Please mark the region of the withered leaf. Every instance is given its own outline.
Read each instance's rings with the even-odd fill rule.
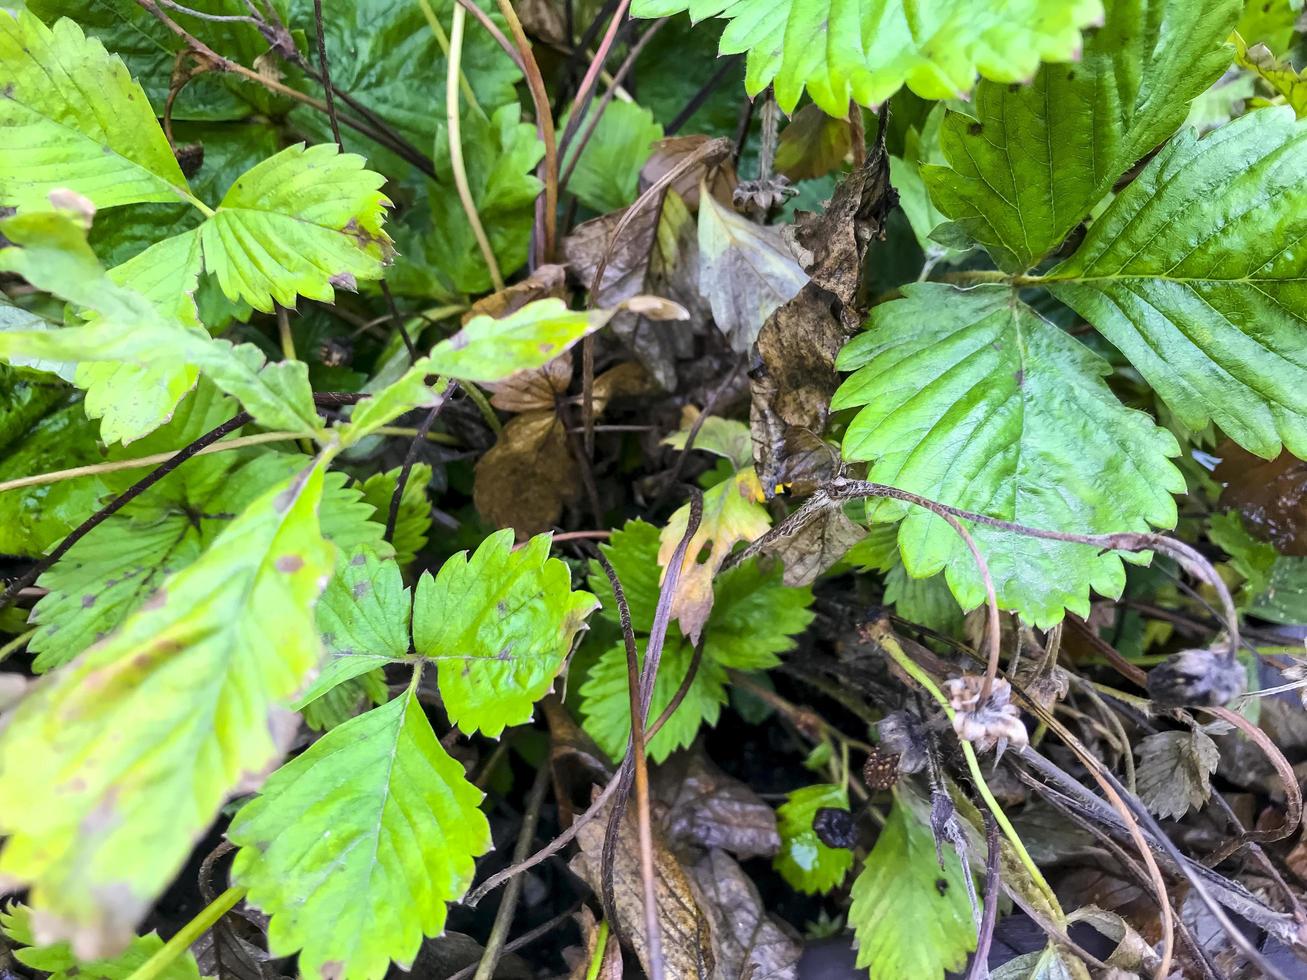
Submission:
[[[831,117],[814,104],[809,104],[798,111],[780,134],[774,161],[775,169],[793,181],[798,181],[822,177],[837,169],[851,150],[851,128],[848,120]]]
[[[564,265],[546,264],[538,267],[526,279],[477,300],[463,316],[461,322],[465,325],[477,315],[487,315],[497,319],[509,316],[530,302],[551,297],[565,299],[566,271]]]
[[[667,809],[661,822],[668,840],[675,844],[727,850],[742,858],[775,855],[780,845],[775,812],[747,785],[723,772],[698,747],[675,754],[655,770],[651,781],[654,798]]]
[[[1139,760],[1136,772],[1136,784],[1139,797],[1150,811],[1162,817],[1180,818],[1192,808],[1200,808],[1211,794],[1210,777],[1221,759],[1214,741],[1203,731],[1195,729],[1190,731],[1169,731],[1146,737],[1135,747]]]
[[[704,194],[700,205],[698,227],[700,289],[708,297],[716,325],[727,337],[733,350],[746,352],[755,341],[764,322],[776,309],[794,297],[808,280],[776,226],[758,224],[715,200],[711,194]]]
[[[573,370],[572,354],[568,351],[537,369],[520,372],[501,382],[483,385],[492,393],[491,404],[500,409],[517,413],[539,410],[554,411],[557,397],[565,393],[570,383]]]
[[[488,521],[498,528],[512,527],[523,537],[548,529],[558,521],[564,504],[573,501],[579,493],[577,470],[571,455],[563,423],[551,409],[547,411],[533,411],[517,416],[505,425],[495,445],[477,461],[474,473],[473,499],[478,512]]]
[[[713,936],[719,976],[755,980],[798,980],[798,961],[803,953],[802,942],[765,913],[760,895],[755,885],[732,858],[720,850],[710,850],[702,855],[690,869],[714,920]]]
[[[1307,462],[1298,459],[1286,450],[1271,461],[1252,455],[1227,439],[1216,451],[1222,460],[1213,472],[1213,477],[1224,485],[1219,502],[1221,507],[1233,507],[1242,514],[1246,526],[1257,536],[1270,541],[1282,555],[1307,556]]]
[[[795,534],[779,539],[762,552],[778,559],[784,564],[783,581],[786,586],[797,587],[811,584],[824,572],[838,562],[850,548],[866,535],[866,529],[849,518],[841,507],[833,506],[824,509],[816,518],[806,523]]]
[[[709,164],[705,146],[713,139],[705,135],[669,136],[654,143],[652,153],[641,170],[639,187],[642,193],[676,167],[692,156],[698,155],[699,161],[673,180],[669,187],[683,199],[688,208],[695,210],[699,205],[700,183],[706,180],[714,198],[727,205],[732,201],[738,179],[729,158],[714,164]]]
[[[653,853],[656,904],[661,933],[665,977],[669,980],[697,980],[715,976],[715,963],[711,920],[701,906],[690,878],[655,829]],[[634,815],[629,806],[619,826],[613,877],[615,911],[618,919],[616,925],[629,942],[647,975],[650,971],[644,909],[644,892],[640,870],[640,850]],[[601,889],[602,850],[606,833],[608,806],[596,818],[582,827],[577,836],[578,850],[569,867],[599,895]]]

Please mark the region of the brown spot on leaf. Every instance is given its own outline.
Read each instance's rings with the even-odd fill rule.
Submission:
[[[340,961],[327,961],[318,969],[323,980],[337,980],[344,975],[344,963]]]
[[[277,559],[275,566],[277,570],[286,573],[292,573],[300,570],[304,565],[304,560],[300,555],[292,554],[284,555]]]
[[[89,608],[93,606],[98,598],[93,594],[84,594],[81,600],[81,604],[82,608]]]
[[[370,589],[370,583],[366,581],[360,581],[352,586],[352,595],[356,598],[361,598],[367,594]]]
[[[946,895],[949,887],[949,882],[944,878],[937,878],[935,882],[935,886],[938,893],[942,896]]]
[[[166,589],[160,588],[153,593],[145,602],[141,608],[145,610],[155,610],[163,607],[166,602],[167,596]]]
[[[343,289],[353,292],[357,292],[357,280],[350,272],[342,272],[331,276],[328,282],[334,287]]]
[[[362,566],[366,564],[366,553],[360,552],[353,557],[350,561],[350,565],[357,567]]]
[[[978,122],[970,123],[967,128],[968,134],[972,136],[979,136],[983,130],[982,124]]]
[[[1014,379],[1018,387],[1024,386],[1024,369],[1018,369],[1014,375]]]

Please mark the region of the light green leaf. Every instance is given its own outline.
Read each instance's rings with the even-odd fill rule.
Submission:
[[[575,163],[567,187],[583,204],[601,214],[618,210],[634,202],[638,193],[640,171],[651,154],[653,143],[663,138],[663,128],[648,109],[634,102],[611,101],[606,105],[578,160],[574,148],[593,122],[593,102],[576,131],[576,136],[561,166],[564,173]],[[560,123],[560,132],[566,129],[572,117],[570,112]]]
[[[394,419],[416,408],[433,406],[439,402],[438,390],[444,385],[427,385],[426,378],[431,372],[429,358],[419,359],[398,379],[360,402],[354,407],[348,422],[337,427],[336,431],[344,448],[354,445]]]
[[[1289,62],[1274,55],[1265,44],[1255,44],[1250,48],[1237,33],[1233,37],[1236,47],[1236,61],[1240,66],[1253,72],[1279,93],[1294,110],[1297,117],[1301,119],[1307,116],[1307,72],[1300,72]]]
[[[831,408],[863,407],[846,431],[842,447],[847,460],[874,460],[867,478],[969,510],[1032,527],[1078,533],[1100,533],[1174,526],[1177,514],[1171,494],[1186,490],[1182,475],[1166,458],[1180,453],[1174,437],[1141,412],[1124,408],[1101,379],[1109,370],[1104,361],[1026,306],[1006,286],[982,286],[964,291],[935,283],[905,286],[904,299],[874,308],[867,329],[840,352],[837,367],[855,372],[837,391]],[[992,575],[999,603],[1044,628],[1062,619],[1064,607],[1087,616],[1090,588],[1109,596],[1119,595],[1125,580],[1120,556],[1085,546],[1042,540],[978,525],[970,529]],[[926,577],[946,569],[948,582],[964,611],[984,601],[984,585],[967,546],[941,518],[897,502],[871,501],[867,512],[875,522],[903,519],[898,538],[905,566],[912,577]]]
[[[334,301],[335,286],[353,291],[357,280],[381,279],[383,263],[391,253],[391,241],[381,226],[389,200],[379,191],[385,178],[365,168],[362,156],[340,153],[334,144],[295,145],[260,163],[237,178],[215,212],[199,229],[207,269],[215,274],[224,294],[231,300],[243,300],[260,311],[273,312],[274,302],[293,308],[297,295],[327,303]]]
[[[227,837],[240,848],[232,868],[233,881],[248,888],[248,901],[271,915],[268,932],[269,949],[279,957],[299,951],[299,969],[306,977],[348,980],[382,980],[392,960],[410,968],[424,938],[443,932],[447,902],[461,897],[472,881],[475,857],[491,849],[490,827],[478,808],[482,796],[439,743],[412,687],[402,696],[336,727],[269,778],[262,792],[235,816]]]
[[[688,10],[696,21],[716,15],[730,21],[721,38],[721,55],[748,52],[745,89],[754,96],[773,83],[780,108],[791,113],[806,87],[811,99],[831,116],[845,117],[851,99],[869,108],[881,104],[905,84],[925,99],[943,99],[962,95],[971,88],[977,72],[991,80],[1009,83],[1022,82],[1034,75],[1040,61],[1070,61],[1080,52],[1080,29],[1102,19],[1101,0],[938,0],[906,6],[897,0],[634,0],[630,11],[636,17],[660,17]]]
[[[617,760],[624,756],[630,736],[630,707],[626,653],[621,643],[607,649],[592,667],[579,692],[582,699],[579,707],[584,729],[610,758]],[[723,667],[705,655],[684,698],[662,729],[646,743],[647,755],[656,763],[662,763],[676,750],[691,745],[703,724],[715,726],[727,699],[727,675]],[[693,656],[693,646],[670,633],[660,659],[648,720],[654,721],[669,704],[687,675]],[[642,643],[637,662],[643,666],[644,652]]]
[[[561,299],[549,298],[531,302],[509,315],[498,319],[483,314],[473,318],[454,336],[437,344],[431,351],[430,370],[443,376],[484,383],[500,382],[518,372],[541,367],[608,322],[612,312],[602,310],[580,311],[569,310]]]
[[[600,550],[612,565],[621,583],[630,610],[632,626],[637,633],[648,633],[652,628],[653,617],[660,590],[661,570],[658,566],[659,528],[638,519],[629,521],[620,529],[613,531],[608,541],[599,545]],[[590,560],[587,584],[600,602],[599,615],[616,626],[621,623],[611,584],[597,561]]]
[[[427,542],[433,515],[426,491],[433,477],[430,464],[418,463],[412,467],[401,498],[392,542],[398,564],[402,567],[409,566]],[[362,486],[363,499],[374,508],[374,519],[384,526],[388,518],[390,506],[402,467],[397,467],[391,470],[370,475]]]
[[[17,887],[28,886],[49,940],[70,939],[79,958],[95,958],[125,945],[164,887],[171,881],[227,797],[260,778],[275,763],[290,732],[279,722],[278,705],[295,693],[321,655],[311,609],[332,567],[332,548],[320,536],[316,512],[325,473],[320,462],[262,496],[234,521],[201,559],[170,578],[111,635],[41,683],[20,703],[0,740],[0,832],[9,837],[0,856],[0,877]]]
[[[68,533],[92,514],[108,489],[98,476],[90,475],[53,483],[0,492],[0,552],[36,558],[42,556]],[[35,424],[23,439],[0,454],[0,482],[45,472],[102,462],[95,436],[95,429],[78,404],[72,404],[50,414]]]
[[[1075,255],[1048,273],[1047,287],[1117,346],[1188,429],[1199,430],[1211,419],[1244,448],[1266,458],[1274,458],[1283,442],[1295,455],[1307,456],[1307,348],[1302,341],[1307,305],[1307,250],[1293,247],[1307,232],[1307,123],[1296,122],[1291,108],[1255,110],[1199,140],[1186,131],[1170,142],[1094,223]]]
[[[0,17],[0,76],[5,80],[0,106],[0,137],[6,148],[0,160],[0,201],[23,208],[48,208],[47,197],[54,188],[69,188],[91,199],[100,208],[140,202],[171,202],[192,200],[187,183],[145,96],[117,57],[109,55],[98,41],[87,38],[74,22],[62,18],[50,30],[32,13],[21,10],[14,16]]]
[[[813,822],[818,810],[825,808],[849,809],[848,794],[843,786],[832,784],[817,784],[795,790],[788,794],[787,801],[777,809],[777,825],[781,838],[781,847],[772,865],[792,887],[807,894],[825,893],[841,884],[852,866],[854,854],[850,849],[829,847],[820,840],[813,828]]]
[[[749,350],[767,318],[779,307],[794,297],[809,279],[783,238],[779,227],[758,224],[719,202],[701,186],[698,226],[700,288],[708,299],[716,325],[727,337],[733,350],[741,352]]]
[[[164,946],[164,942],[155,932],[133,938],[126,950],[115,957],[84,962],[74,957],[69,943],[38,944],[35,938],[30,908],[14,902],[0,911],[0,928],[8,939],[19,947],[13,950],[14,959],[31,969],[50,974],[49,980],[126,980]],[[199,980],[200,974],[194,955],[187,949],[168,964],[159,975],[159,980]]]
[[[700,423],[692,448],[696,450],[711,453],[731,461],[737,470],[750,466],[753,460],[753,449],[752,438],[749,428],[745,423],[716,416],[709,416]],[[683,416],[682,429],[664,438],[662,444],[684,451],[691,430],[698,421],[699,415]]]
[[[877,980],[942,980],[946,971],[961,971],[976,943],[976,933],[963,876],[966,872],[950,846],[943,847],[944,867],[939,867],[933,834],[897,799],[888,819],[852,888],[848,920],[858,940],[857,967],[868,968]]]
[[[465,551],[448,559],[434,578],[425,572],[417,584],[413,616],[413,637],[416,653],[437,663],[440,692],[450,720],[468,735],[475,731],[494,737],[506,727],[530,721],[534,703],[550,690],[579,630],[598,603],[592,594],[570,589],[570,571],[563,562],[549,557],[551,535],[537,535],[524,547],[513,551],[513,531],[507,528],[486,538],[469,560]]]
[[[308,690],[297,698],[294,706],[298,710],[310,704],[336,686],[391,662],[407,659],[409,650],[410,592],[404,585],[399,566],[394,560],[382,560],[372,549],[363,548],[354,552],[328,584],[316,608],[317,627],[327,652],[327,660]]]
[[[1236,28],[1238,34],[1250,44],[1264,43],[1275,55],[1282,55],[1287,52],[1293,40],[1295,25],[1303,8],[1302,0],[1246,0]]]
[[[1125,170],[1176,131],[1185,120],[1190,102],[1226,71],[1233,52],[1225,42],[1239,13],[1239,0],[1111,0],[1105,26],[1087,33],[1083,57],[1076,64],[1043,66],[1031,85],[1014,86],[983,82],[976,87],[972,115],[948,112],[941,139],[950,167],[926,167],[925,176],[934,204],[957,224],[955,229],[984,245],[1001,268],[1019,273],[1033,266],[1083,220]]]

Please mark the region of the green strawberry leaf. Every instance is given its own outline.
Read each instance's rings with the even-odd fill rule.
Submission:
[[[866,331],[843,348],[836,366],[852,373],[836,393],[831,408],[861,408],[846,431],[842,447],[847,460],[874,460],[867,477],[952,505],[1032,527],[1079,533],[1100,533],[1174,526],[1177,514],[1171,494],[1185,491],[1184,479],[1166,457],[1180,453],[1174,437],[1142,413],[1123,407],[1101,379],[1109,370],[1104,360],[1029,309],[1006,285],[960,290],[940,284],[914,284],[904,288],[904,299],[874,308]],[[1120,556],[1087,546],[1037,539],[979,525],[969,528],[989,566],[1000,605],[1045,628],[1060,620],[1065,608],[1087,616],[1090,589],[1117,597],[1126,582]],[[983,581],[967,546],[946,522],[925,510],[890,501],[869,501],[868,514],[874,522],[902,521],[898,542],[908,574],[921,579],[946,569],[948,583],[964,611],[984,601]]]
[[[398,564],[402,567],[408,567],[427,542],[433,515],[426,491],[433,477],[430,464],[418,463],[412,467],[400,501],[392,542]],[[402,467],[372,474],[362,484],[363,499],[374,508],[374,519],[384,525],[388,518],[390,506]]]
[[[1228,68],[1233,51],[1226,43],[1242,5],[1236,0],[1118,0],[1108,3],[1106,24],[1087,33],[1084,54],[1076,64],[1043,66],[1030,85],[1013,86],[981,81],[968,112],[948,112],[940,138],[950,167],[926,167],[924,174],[934,204],[957,224],[948,234],[959,232],[984,245],[1001,268],[1018,273],[1033,266],[1085,218],[1123,172],[1174,133],[1184,121],[1191,102]]]
[[[491,849],[490,827],[478,808],[483,794],[468,781],[461,765],[443,749],[420,705],[413,684],[406,693],[335,728],[270,777],[259,795],[236,814],[227,837],[240,848],[232,868],[232,881],[247,888],[249,902],[271,915],[267,941],[274,956],[299,952],[299,968],[304,977],[349,980],[382,980],[392,960],[409,969],[425,937],[443,932],[447,902],[460,898],[472,881],[475,857]]]
[[[849,809],[848,793],[843,786],[832,784],[817,784],[795,790],[788,794],[787,801],[777,809],[777,825],[781,838],[781,847],[772,865],[792,887],[807,894],[821,894],[839,886],[844,880],[853,863],[853,853],[850,849],[829,847],[820,840],[812,826],[817,811],[824,808]]]
[[[114,957],[84,962],[74,956],[70,944],[66,942],[47,944],[36,941],[30,908],[13,902],[0,910],[0,930],[9,941],[17,945],[13,952],[13,958],[25,966],[50,975],[50,980],[127,980],[165,945],[156,932],[133,938],[126,950]],[[158,976],[160,980],[199,980],[200,974],[194,955],[188,950],[183,950],[181,955],[171,961]]]
[[[506,727],[529,722],[535,702],[550,691],[577,634],[598,602],[591,593],[570,590],[570,572],[563,562],[549,557],[551,535],[536,535],[526,546],[513,551],[513,531],[507,528],[486,538],[470,558],[465,552],[448,559],[434,578],[425,572],[416,587],[413,616],[413,636],[416,653],[437,663],[440,691],[450,721],[468,735],[475,731],[495,737]]]
[[[573,167],[567,187],[583,204],[601,214],[618,210],[634,202],[638,194],[640,170],[651,155],[654,143],[663,138],[663,127],[655,121],[649,110],[633,102],[612,101],[606,106],[578,159],[574,149],[570,149],[560,168],[565,173]],[[592,105],[579,125],[573,148],[594,121]],[[560,123],[560,131],[566,130],[571,118],[570,112]]]
[[[279,706],[297,690],[318,661],[320,650],[311,609],[332,567],[332,548],[321,537],[316,513],[325,473],[320,461],[285,484],[271,488],[233,521],[199,560],[171,577],[109,636],[37,686],[16,708],[0,740],[0,830],[8,838],[0,857],[0,878],[26,888],[51,940],[72,939],[77,956],[91,959],[123,947],[228,797],[272,767],[291,733],[277,721]]]
[[[1307,456],[1307,350],[1301,342],[1302,320],[1307,308],[1307,251],[1293,247],[1307,232],[1307,123],[1297,121],[1288,106],[1254,111],[1200,139],[1185,131],[1164,147],[1094,223],[1077,252],[1042,279],[1055,296],[1086,319],[1128,358],[1185,426],[1196,431],[1212,420],[1245,449],[1269,459],[1278,454],[1282,442],[1294,455]]]
[[[851,100],[868,107],[878,106],[905,84],[926,99],[949,99],[969,91],[978,72],[984,77],[1004,83],[1024,82],[1034,74],[1040,61],[1070,61],[1080,52],[1080,29],[1102,19],[1101,0],[939,0],[926,4],[905,5],[895,0],[633,0],[632,16],[654,18],[688,10],[696,21],[716,15],[729,21],[720,43],[721,55],[748,52],[745,89],[754,96],[773,83],[778,104],[787,112],[792,112],[805,88],[814,102],[830,115],[845,118]]]
[[[976,943],[976,933],[963,876],[967,874],[950,846],[942,847],[944,866],[938,864],[935,842],[929,827],[919,821],[901,800],[897,800],[852,889],[848,920],[858,941],[857,967],[868,968],[877,980],[941,980],[947,971],[961,971]]]

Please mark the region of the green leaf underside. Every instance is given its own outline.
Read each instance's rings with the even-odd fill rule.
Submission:
[[[40,944],[36,942],[31,921],[31,910],[21,904],[10,904],[0,915],[0,930],[19,947],[13,950],[13,957],[28,968],[50,974],[51,980],[126,980],[164,946],[164,941],[154,932],[133,938],[126,950],[111,958],[86,962],[74,957],[69,943]],[[160,980],[199,980],[200,973],[194,956],[188,949],[167,965],[159,975]]]
[[[549,558],[551,535],[537,535],[524,547],[513,551],[514,532],[507,528],[486,538],[470,558],[464,552],[447,560],[435,577],[425,572],[416,586],[413,616],[413,636],[415,652],[436,662],[443,702],[451,722],[464,732],[498,736],[505,727],[529,722],[535,702],[550,690],[576,635],[598,602],[590,593],[570,590],[570,572],[564,562]]]
[[[1035,528],[1086,534],[1174,526],[1177,514],[1171,494],[1186,489],[1181,473],[1166,458],[1180,452],[1174,437],[1142,413],[1123,407],[1100,378],[1109,370],[1099,357],[1027,308],[1006,286],[983,286],[964,291],[936,283],[905,286],[903,299],[873,309],[868,329],[841,352],[838,367],[856,372],[836,392],[832,408],[862,407],[844,436],[844,455],[851,460],[874,460],[868,477],[949,504]],[[1061,620],[1064,608],[1087,615],[1090,588],[1112,597],[1125,585],[1121,557],[1087,546],[1042,540],[976,524],[970,529],[992,575],[1000,605],[1043,627]],[[869,502],[868,513],[876,522],[903,519],[898,539],[906,568],[913,577],[927,577],[943,569],[960,606],[969,610],[984,600],[983,582],[967,547],[946,522],[924,510],[891,501]]]
[[[816,104],[832,116],[846,117],[851,99],[865,106],[878,106],[905,84],[924,99],[943,99],[962,95],[972,87],[977,73],[999,82],[1024,82],[1033,76],[1041,61],[1069,61],[1077,55],[1081,42],[1080,29],[1102,19],[1101,0],[943,0],[913,5],[911,19],[899,0],[634,0],[632,16],[654,18],[688,10],[695,21],[717,16],[729,21],[720,41],[721,55],[748,52],[745,87],[751,96],[773,83],[780,108],[791,113],[805,89]]]
[[[869,968],[875,980],[925,980],[943,977],[946,971],[961,970],[976,944],[976,934],[963,877],[965,872],[950,845],[943,846],[944,868],[937,863],[935,843],[929,828],[918,820],[902,802],[897,800],[852,889],[848,920],[857,937],[857,967]]]
[[[848,795],[843,786],[832,784],[818,784],[794,790],[777,810],[777,824],[781,839],[781,848],[772,864],[795,890],[811,894],[825,893],[841,884],[853,864],[853,853],[850,849],[829,847],[820,840],[812,826],[817,810],[824,808],[849,809]]]
[[[31,885],[32,904],[48,925],[49,939],[71,939],[79,956],[94,957],[125,944],[229,794],[273,765],[291,731],[276,722],[278,708],[302,683],[319,659],[320,647],[312,620],[312,607],[332,566],[332,548],[321,537],[316,512],[323,485],[323,469],[318,464],[260,497],[233,522],[201,559],[170,578],[110,636],[43,682],[21,703],[0,740],[0,831],[9,837],[0,858],[0,879]]]
[[[974,240],[984,245],[1000,267],[1016,273],[1030,268],[1066,237],[1127,168],[1175,132],[1184,121],[1191,101],[1209,87],[1229,65],[1233,50],[1225,43],[1242,5],[1235,0],[1121,0],[1109,4],[1106,24],[1087,34],[1084,55],[1077,63],[1044,66],[1029,86],[980,82],[969,114],[949,112],[940,137],[950,167],[927,167],[924,172],[934,204]]]
[[[489,825],[478,808],[483,795],[467,780],[462,766],[443,750],[411,687],[406,693],[335,728],[269,778],[261,793],[235,816],[227,837],[240,848],[231,872],[233,881],[248,888],[248,901],[271,915],[267,937],[274,956],[299,952],[299,968],[306,977],[345,980],[381,980],[393,959],[407,970],[425,937],[442,933],[448,901],[460,898],[472,881],[475,857],[491,849]]]
[[[1272,459],[1283,444],[1296,455],[1307,457],[1307,250],[1301,247],[1307,228],[1307,123],[1296,122],[1291,108],[1279,107],[1254,111],[1200,139],[1185,131],[1165,146],[1095,222],[1077,251],[1041,281],[1125,354],[1186,427],[1196,431],[1212,420],[1248,451]]]
[[[69,188],[89,198],[100,208],[143,202],[174,202],[190,198],[187,183],[145,96],[117,57],[109,55],[98,40],[88,39],[74,22],[62,18],[50,29],[31,13],[22,10],[0,19],[0,75],[0,140],[6,148],[0,156],[0,201],[24,208],[48,207],[47,196],[54,188]]]

